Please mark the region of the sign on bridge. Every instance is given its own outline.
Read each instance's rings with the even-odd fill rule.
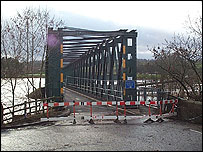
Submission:
[[[125,83],[125,88],[128,89],[135,89],[135,81],[133,80],[126,80]]]

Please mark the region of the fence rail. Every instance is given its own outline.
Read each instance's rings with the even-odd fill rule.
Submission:
[[[7,123],[19,121],[23,119],[26,119],[28,115],[37,114],[42,113],[40,112],[45,113],[47,111],[47,107],[40,106],[42,102],[43,104],[52,99],[54,99],[57,97],[49,97],[51,98],[41,99],[29,99],[29,101],[24,101],[23,103],[17,104],[13,106],[6,107],[4,104],[3,109],[3,124],[7,124]],[[16,117],[20,116],[19,117],[19,118]]]

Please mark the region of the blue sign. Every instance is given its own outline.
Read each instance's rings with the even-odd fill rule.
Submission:
[[[133,80],[126,80],[125,83],[125,88],[128,89],[135,89],[135,81]]]

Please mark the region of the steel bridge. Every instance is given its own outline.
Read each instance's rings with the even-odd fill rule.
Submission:
[[[48,30],[48,37],[45,67],[45,73],[46,77],[45,79],[46,97],[56,97],[56,102],[64,101],[65,98],[64,89],[66,87],[103,101],[110,100],[118,101],[122,100],[123,101],[132,100],[137,101],[136,77],[137,43],[137,31],[135,30],[128,31],[127,29],[123,29],[115,31],[97,31],[68,27],[56,29],[50,28]]]

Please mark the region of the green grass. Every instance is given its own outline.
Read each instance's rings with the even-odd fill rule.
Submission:
[[[26,74],[21,76],[24,78],[29,77],[32,77],[32,74]],[[33,74],[33,77],[36,78],[40,78],[40,74]],[[45,78],[45,74],[43,72],[42,74],[42,78]]]
[[[152,79],[160,79],[161,77],[161,75],[160,74],[154,75],[149,74],[145,74],[141,73],[143,74],[139,73],[137,75],[137,79],[149,79],[147,80]]]

